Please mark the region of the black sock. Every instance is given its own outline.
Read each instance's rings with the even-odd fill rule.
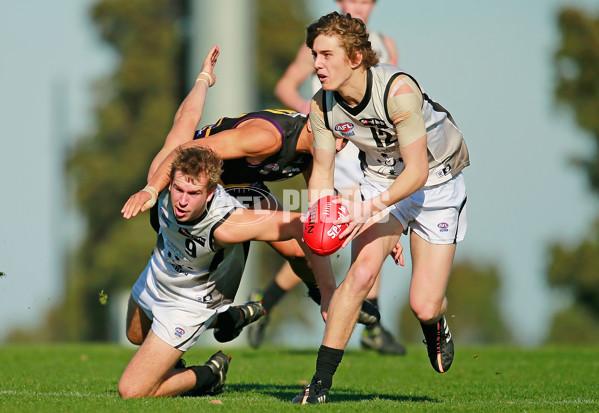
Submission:
[[[196,383],[194,387],[184,394],[190,396],[199,396],[204,394],[213,384],[217,382],[218,376],[214,374],[210,368],[202,365],[203,366],[191,366],[190,368],[194,373],[196,377]]]
[[[228,310],[222,313],[218,314],[216,321],[212,328],[218,329],[222,329],[230,331],[236,328],[242,324],[244,320],[242,313],[237,307],[230,307]]]
[[[264,292],[262,302],[262,304],[267,313],[274,307],[287,292],[278,285],[274,279],[268,286]]]
[[[320,305],[321,303],[321,294],[317,283],[305,282],[304,280],[304,282],[308,289],[308,295],[316,304]]]
[[[314,376],[315,380],[321,380],[322,384],[327,388],[331,388],[334,374],[342,359],[345,350],[332,348],[321,345],[319,349],[316,365],[316,372]]]
[[[371,331],[375,329],[376,328],[381,326],[380,321],[366,326],[365,325],[366,330]],[[374,305],[379,310],[378,297],[374,297],[376,298],[370,299],[365,300],[368,301]]]

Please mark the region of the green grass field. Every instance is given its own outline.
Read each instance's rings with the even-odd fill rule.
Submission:
[[[126,400],[120,399],[117,392],[118,380],[134,349],[105,344],[63,344],[65,345],[0,346],[0,412],[148,412],[159,411],[180,412],[217,411],[264,412],[297,411],[304,409],[341,412],[452,411],[599,411],[599,348],[546,348],[527,350],[508,347],[458,347],[454,364],[449,372],[443,375],[434,372],[430,366],[423,346],[409,347],[405,357],[382,356],[371,352],[348,351],[337,373],[329,404],[318,406],[297,406],[290,403],[291,399],[312,376],[315,364],[315,350],[296,350],[274,347],[259,349],[226,349],[233,357],[228,376],[226,392],[216,397]],[[189,364],[202,364],[216,349],[194,348],[184,356]]]

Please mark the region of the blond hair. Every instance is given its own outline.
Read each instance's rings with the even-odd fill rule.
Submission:
[[[195,180],[199,179],[203,175],[207,180],[207,189],[211,190],[215,188],[220,179],[222,172],[223,161],[215,152],[208,148],[196,147],[192,147],[183,150],[179,150],[176,159],[172,162],[170,177],[172,182],[174,178],[176,171],[180,171],[183,174]]]

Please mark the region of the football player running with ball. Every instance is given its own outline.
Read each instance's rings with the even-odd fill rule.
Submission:
[[[276,86],[275,95],[288,107],[302,113],[309,113],[310,102],[300,96],[300,87],[306,79],[310,79],[312,90],[310,97],[320,89],[321,85],[315,73],[311,50],[304,44],[298,51],[295,59],[288,67]],[[349,143],[336,155],[334,185],[340,195],[352,200],[355,195],[359,198],[359,182],[363,177],[358,156],[359,152],[355,144]],[[360,337],[361,348],[374,350],[382,354],[405,355],[406,349],[380,321],[365,326]],[[263,291],[254,290],[250,296],[251,300],[262,299],[269,312],[283,297],[286,293],[298,285],[299,281],[288,264],[284,264],[274,278]],[[381,63],[397,64],[398,56],[396,45],[391,38],[380,33],[369,31],[369,40]],[[369,18],[376,5],[376,0],[335,0],[336,5],[343,14],[349,14],[368,24]],[[249,341],[254,348],[260,346],[265,336],[264,332],[268,320],[268,316],[248,327]],[[380,309],[379,296],[381,273],[367,296],[367,300]],[[349,250],[333,261],[335,270],[347,268],[349,260]]]
[[[309,197],[311,202],[333,193],[335,154],[347,139],[358,147],[365,178],[359,184],[363,200],[338,200],[348,208],[349,216],[336,222],[349,222],[349,227],[340,235],[346,245],[352,240],[352,263],[344,280],[336,290],[330,303],[324,338],[318,353],[315,373],[310,383],[293,401],[299,403],[322,403],[327,401],[334,374],[342,358],[362,302],[370,290],[386,256],[390,253],[402,233],[409,231],[412,259],[412,271],[409,301],[412,310],[422,327],[430,361],[434,369],[440,373],[446,372],[452,364],[454,352],[453,340],[444,316],[447,306],[445,295],[457,243],[466,233],[466,189],[462,169],[469,165],[468,151],[461,133],[450,114],[426,93],[413,77],[395,66],[380,64],[371,46],[365,25],[361,20],[334,12],[322,17],[307,28],[306,44],[312,51],[315,69],[322,86],[311,102],[310,119],[314,135],[314,162],[309,184]]]

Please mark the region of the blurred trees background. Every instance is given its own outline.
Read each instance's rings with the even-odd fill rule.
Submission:
[[[50,332],[52,338],[58,340],[103,340],[108,337],[109,307],[99,305],[99,293],[104,290],[110,304],[115,298],[118,291],[129,289],[147,263],[156,237],[149,224],[147,215],[130,221],[124,220],[119,212],[126,199],[145,185],[149,165],[170,129],[175,112],[184,95],[185,65],[184,33],[181,29],[181,21],[186,13],[186,2],[181,0],[137,0],[122,2],[111,0],[97,1],[90,13],[103,41],[112,46],[120,58],[114,73],[95,84],[97,128],[88,136],[82,137],[70,156],[67,169],[74,184],[78,206],[85,220],[86,234],[81,246],[68,260],[65,301],[52,316]]]
[[[599,24],[599,16],[594,16],[586,11],[572,7],[561,9],[557,19],[561,37],[560,42],[555,53],[556,78],[555,95],[556,102],[563,107],[571,109],[575,119],[580,128],[587,132],[586,136],[592,141],[593,151],[585,158],[576,158],[571,161],[583,170],[587,175],[590,188],[595,194],[599,194]],[[599,218],[596,223],[589,223],[588,235],[583,233],[579,245],[566,245],[555,243],[549,247],[548,280],[551,285],[569,297],[570,305],[556,316],[548,341],[561,343],[584,342],[597,342],[599,337]],[[567,210],[563,217],[555,221],[557,225],[563,220],[567,221]]]
[[[61,340],[106,340],[109,336],[109,308],[113,295],[123,290],[128,291],[146,264],[156,237],[145,216],[126,222],[119,212],[127,197],[145,185],[147,170],[170,128],[175,111],[187,92],[185,83],[196,74],[186,73],[189,38],[188,29],[190,0],[131,0],[126,2],[98,0],[90,13],[103,41],[112,47],[120,58],[114,73],[98,81],[94,88],[97,128],[81,139],[71,154],[67,167],[86,226],[86,234],[81,246],[68,257],[64,301],[49,314],[41,333],[13,332],[12,339]],[[561,40],[555,55],[556,73],[555,101],[572,110],[580,126],[597,145],[599,137],[599,19],[581,10],[566,7],[558,15]],[[549,339],[554,342],[595,341],[599,338],[599,277],[595,274],[599,264],[599,219],[579,245],[554,244],[549,247],[548,278],[550,284],[570,298],[571,305],[556,317]],[[455,335],[465,342],[482,343],[509,341],[513,338],[501,318],[498,300],[501,277],[495,265],[463,262],[455,265],[447,293],[451,305],[447,315]],[[273,95],[275,83],[292,60],[304,38],[304,29],[310,20],[304,1],[284,0],[258,0],[257,4],[257,74],[259,106],[248,110],[282,106]],[[262,286],[271,280],[282,261],[267,246],[253,245],[264,258],[258,281]],[[573,159],[574,164],[586,171],[592,191],[599,192],[599,151],[595,150],[586,159]],[[420,329],[407,305],[402,311],[400,322],[402,341],[415,342],[422,340]],[[296,300],[295,304],[288,301],[274,315],[273,324],[287,316],[302,317],[301,307],[308,302],[302,289],[284,300]],[[276,194],[290,185],[300,189],[304,185],[301,179],[271,186]],[[99,302],[100,291],[107,293],[109,306],[102,306]]]
[[[75,188],[77,203],[86,223],[86,234],[81,246],[67,260],[69,264],[65,282],[66,288],[64,302],[49,314],[43,333],[35,339],[66,340],[105,340],[109,338],[109,307],[119,291],[129,291],[146,264],[156,239],[146,215],[128,221],[123,219],[120,210],[127,198],[145,185],[150,162],[161,147],[170,128],[176,110],[188,91],[185,87],[186,81],[197,74],[186,73],[188,54],[188,32],[190,0],[134,0],[123,2],[112,0],[98,0],[91,11],[91,17],[103,41],[112,47],[120,58],[114,73],[98,81],[94,88],[97,128],[87,136],[82,137],[70,156],[67,168]],[[272,93],[275,83],[295,55],[296,49],[302,43],[304,28],[308,20],[303,1],[260,0],[256,2],[260,43],[258,64],[260,107],[273,106]],[[109,305],[103,306],[99,303],[99,295],[102,291],[107,295]],[[13,338],[25,338],[24,332],[14,332]]]

